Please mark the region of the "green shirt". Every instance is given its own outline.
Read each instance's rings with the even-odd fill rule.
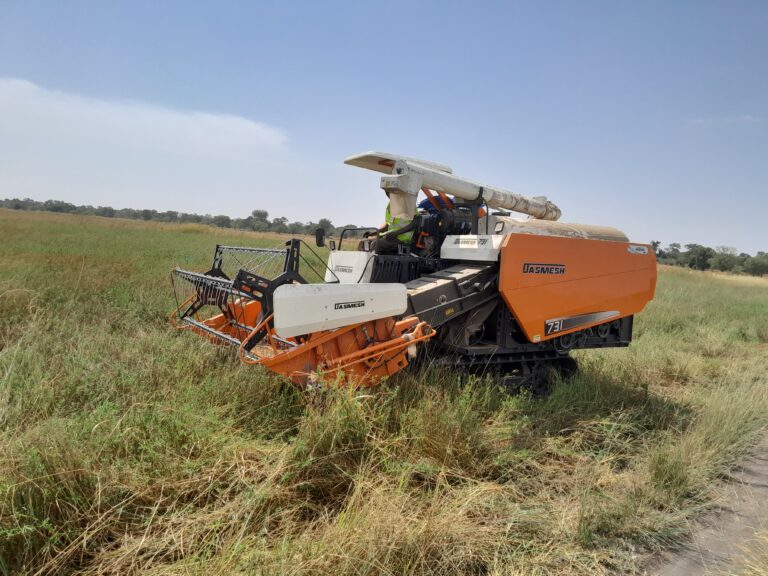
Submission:
[[[388,203],[386,207],[385,218],[387,226],[387,231],[390,232],[403,228],[411,223],[413,219],[398,218],[392,217],[390,209],[390,203]],[[397,235],[398,241],[407,244],[411,242],[413,234],[413,230],[405,233]],[[418,214],[418,210],[416,210],[414,214]]]

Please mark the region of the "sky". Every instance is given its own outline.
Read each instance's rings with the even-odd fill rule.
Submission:
[[[457,175],[531,196],[545,195],[562,209],[564,221],[617,226],[635,241],[730,246],[749,253],[768,249],[768,8],[768,1],[607,1],[467,2],[237,1],[213,2],[134,0],[129,2],[0,0],[0,196],[66,200],[72,203],[245,216],[257,207],[296,222],[329,218],[336,224],[380,225],[386,200],[379,186],[379,174],[344,165],[344,157],[371,149],[391,152],[449,164]]]

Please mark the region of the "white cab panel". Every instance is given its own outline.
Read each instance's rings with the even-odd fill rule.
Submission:
[[[442,245],[440,253],[440,257],[444,259],[497,262],[501,245],[504,239],[503,235],[494,234],[492,235],[463,235],[447,236]]]
[[[407,293],[404,284],[291,284],[279,286],[273,296],[274,314],[274,326],[278,335],[285,338],[403,314],[407,307]]]
[[[353,251],[340,251],[334,250],[329,253],[328,263],[325,275],[325,282],[338,282],[342,284],[361,283],[369,283],[374,263],[371,261],[375,255],[371,252]]]

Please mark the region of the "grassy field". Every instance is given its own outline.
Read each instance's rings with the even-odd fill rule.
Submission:
[[[692,517],[716,501],[717,479],[747,451],[768,422],[768,281],[667,269],[661,270],[656,300],[636,320],[635,340],[631,348],[578,354],[582,371],[542,400],[510,395],[484,381],[461,382],[456,375],[433,370],[398,375],[390,384],[372,391],[326,391],[306,395],[260,369],[239,365],[233,353],[169,328],[166,317],[173,307],[168,271],[175,265],[204,270],[217,242],[275,246],[281,239],[190,225],[170,225],[0,210],[0,574],[257,574],[261,575],[374,574],[640,574],[648,553],[684,542]]]

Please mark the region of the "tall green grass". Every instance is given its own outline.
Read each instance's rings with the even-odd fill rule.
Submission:
[[[713,503],[715,481],[747,451],[768,421],[766,324],[768,316],[768,284],[666,269],[660,275],[657,299],[637,318],[635,343],[628,349],[580,353],[581,371],[543,399],[510,395],[490,381],[433,369],[402,373],[378,389],[301,391],[261,369],[241,366],[231,352],[170,329],[165,318],[173,305],[167,272],[173,265],[205,269],[216,242],[275,246],[281,239],[218,230],[0,210],[0,504],[0,574],[532,574],[593,574],[640,571],[642,552],[681,544],[687,535],[690,517]]]

